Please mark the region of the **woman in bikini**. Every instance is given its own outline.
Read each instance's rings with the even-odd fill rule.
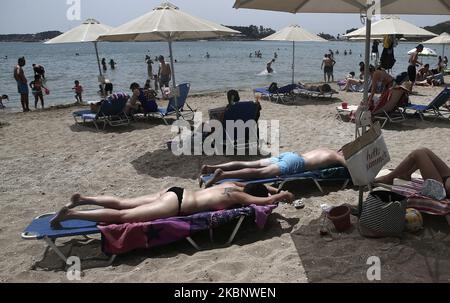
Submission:
[[[55,229],[63,228],[60,222],[71,219],[79,219],[105,223],[113,223],[144,222],[176,216],[187,215],[210,210],[220,210],[230,208],[236,205],[268,205],[282,201],[291,202],[294,196],[286,191],[279,192],[276,188],[259,184],[224,183],[224,184],[210,188],[197,191],[189,191],[180,187],[172,187],[151,195],[143,196],[131,199],[105,196],[89,197],[78,194],[73,195],[70,203],[63,207],[51,221],[51,227]],[[83,205],[94,205],[104,207],[101,209],[84,211],[74,209]]]
[[[424,180],[429,179],[434,179],[442,184],[446,192],[448,198],[450,198],[450,170],[449,166],[430,150],[426,148],[422,148],[412,151],[390,174],[375,179],[374,183],[393,184],[394,178],[399,178],[407,180],[411,180],[411,176],[415,171],[419,170]]]

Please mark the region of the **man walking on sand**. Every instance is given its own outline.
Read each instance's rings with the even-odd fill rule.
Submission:
[[[28,87],[27,80],[24,73],[23,66],[25,66],[26,62],[25,58],[21,56],[18,60],[18,64],[15,66],[14,71],[14,78],[17,82],[18,92],[21,96],[21,104],[24,112],[30,111],[29,106],[29,91]]]

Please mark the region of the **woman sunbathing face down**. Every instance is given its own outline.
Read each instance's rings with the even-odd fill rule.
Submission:
[[[199,179],[200,188],[203,184],[202,175],[214,173],[212,178],[205,183],[205,187],[210,187],[220,180],[229,179],[259,179],[270,178],[285,175],[290,175],[337,165],[346,166],[345,160],[341,151],[337,152],[329,149],[317,149],[300,155],[293,152],[282,153],[277,157],[268,158],[255,161],[243,162],[232,162],[216,165],[204,165],[201,170],[201,175]]]
[[[413,151],[389,174],[378,178],[374,180],[375,183],[392,184],[395,178],[400,178],[406,180],[411,180],[411,176],[415,171],[419,170],[424,180],[429,179],[433,179],[441,183],[445,189],[448,198],[450,198],[450,169],[446,163],[430,150],[426,148],[422,148]]]
[[[169,217],[190,215],[198,212],[227,209],[237,205],[270,205],[281,201],[292,202],[294,196],[286,191],[278,192],[276,188],[259,184],[246,185],[238,183],[226,183],[210,188],[197,191],[189,191],[179,187],[173,187],[154,194],[133,198],[123,198],[103,196],[93,197],[83,196],[79,194],[73,195],[70,203],[64,206],[51,221],[51,227],[55,229],[62,228],[61,221],[72,219],[79,219],[105,223],[118,223],[145,222]],[[104,207],[101,209],[83,211],[75,210],[75,208],[84,205],[94,205]]]

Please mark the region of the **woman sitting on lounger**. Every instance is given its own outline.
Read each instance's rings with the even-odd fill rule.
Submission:
[[[335,165],[339,165],[346,166],[345,160],[342,153],[327,149],[318,149],[306,153],[302,155],[292,152],[283,153],[276,157],[247,162],[232,162],[216,165],[204,165],[201,170],[201,174],[205,174],[214,173],[212,178],[205,184],[205,187],[210,187],[220,180],[237,178],[242,179],[253,179],[270,178],[282,175],[290,175],[304,172],[305,171],[315,170]],[[204,184],[200,176],[200,187]]]
[[[61,229],[61,221],[72,219],[79,219],[105,223],[115,223],[144,222],[171,217],[189,215],[200,212],[214,210],[220,210],[230,208],[236,205],[268,205],[283,201],[289,202],[293,201],[293,195],[286,191],[278,192],[276,188],[259,184],[253,184],[246,185],[238,183],[226,183],[207,189],[196,191],[189,191],[179,187],[172,187],[155,194],[130,199],[102,196],[94,197],[82,196],[78,194],[73,195],[70,203],[62,208],[51,221],[51,227],[55,229]],[[74,210],[75,207],[84,205],[97,205],[105,208],[94,210],[82,211]]]
[[[389,174],[375,179],[374,183],[393,184],[394,178],[399,178],[407,180],[411,180],[411,176],[415,171],[419,170],[424,180],[429,179],[434,179],[442,184],[446,192],[448,198],[450,198],[450,170],[449,166],[430,150],[425,148],[415,150],[411,153]]]

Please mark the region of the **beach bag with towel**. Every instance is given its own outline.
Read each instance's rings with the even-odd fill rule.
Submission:
[[[367,199],[363,202],[361,215],[359,221],[359,228],[361,235],[369,237],[379,237],[400,236],[405,227],[405,220],[407,201],[405,197],[396,193],[388,191],[374,191],[368,194]]]
[[[372,127],[361,136],[354,141],[347,144],[342,148],[345,159],[354,185],[363,186],[370,184],[375,178],[384,165],[390,161],[390,156],[382,134],[379,122],[376,122]]]

